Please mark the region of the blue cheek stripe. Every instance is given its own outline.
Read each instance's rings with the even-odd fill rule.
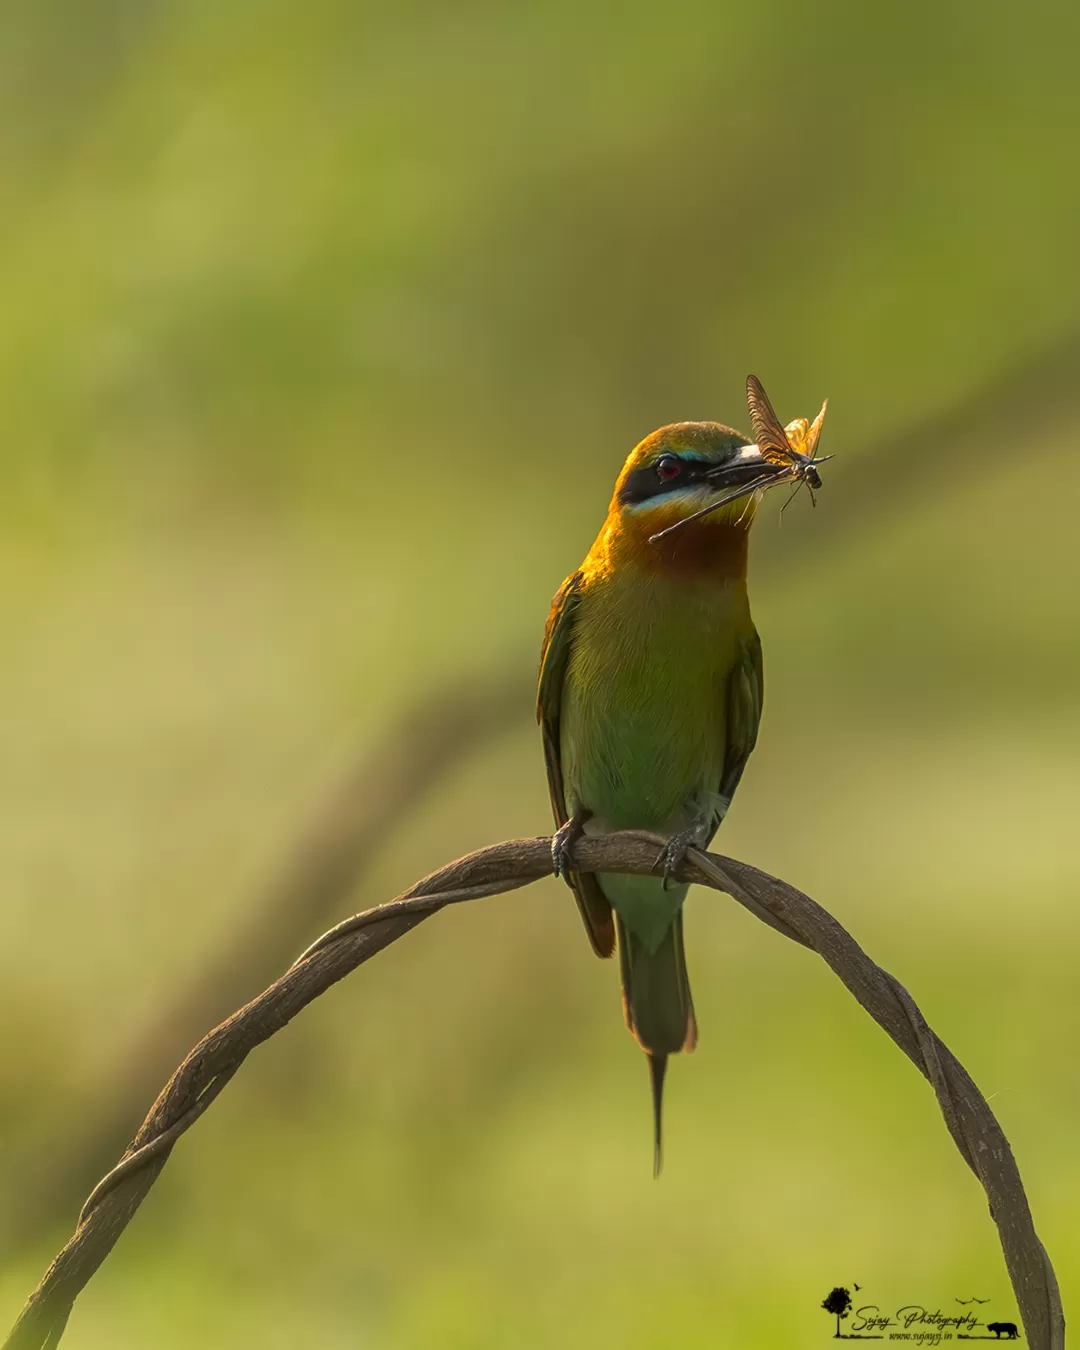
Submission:
[[[692,483],[679,487],[673,487],[637,502],[627,502],[622,504],[622,511],[636,513],[676,503],[703,505],[716,494],[703,483]]]

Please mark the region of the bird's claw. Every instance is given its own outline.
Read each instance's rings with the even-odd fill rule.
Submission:
[[[583,833],[584,821],[581,817],[575,816],[563,824],[552,837],[551,851],[553,871],[556,877],[562,877],[570,885],[570,873],[572,865],[571,855],[573,846]]]
[[[697,828],[690,828],[671,837],[666,844],[657,861],[657,867],[662,868],[663,888],[666,892],[676,881],[676,876],[685,862],[688,851],[692,848],[701,846]]]

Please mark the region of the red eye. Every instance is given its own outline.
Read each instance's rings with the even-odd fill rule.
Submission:
[[[670,481],[678,477],[682,471],[682,465],[679,459],[673,455],[667,454],[660,457],[656,463],[656,471],[659,478],[664,481]]]

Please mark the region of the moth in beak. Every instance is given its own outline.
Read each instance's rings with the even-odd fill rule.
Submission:
[[[788,469],[787,481],[806,482],[810,489],[821,489],[821,480],[816,468],[832,456],[817,457],[816,452],[828,404],[827,399],[811,424],[804,418],[796,419],[785,427],[781,425],[768,397],[756,375],[747,377],[747,397],[750,419],[758,447],[766,460]]]

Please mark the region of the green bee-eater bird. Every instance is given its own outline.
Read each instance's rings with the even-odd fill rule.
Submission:
[[[763,699],[762,650],[750,613],[746,585],[749,530],[764,488],[802,479],[819,486],[814,456],[822,418],[781,428],[761,388],[751,376],[750,397],[756,442],[715,422],[683,422],[654,431],[629,454],[615,485],[606,521],[583,563],[559,588],[549,614],[541,657],[538,704],[554,816],[553,864],[573,888],[594,951],[607,958],[618,945],[626,1024],[648,1056],[654,1107],[654,1170],[660,1168],[662,1091],[668,1054],[693,1049],[697,1033],[684,953],[682,908],[688,886],[670,881],[690,846],[705,847],[723,819],[755,743]],[[631,828],[651,830],[671,838],[658,864],[663,876],[593,875],[578,871],[569,860],[577,836]]]

